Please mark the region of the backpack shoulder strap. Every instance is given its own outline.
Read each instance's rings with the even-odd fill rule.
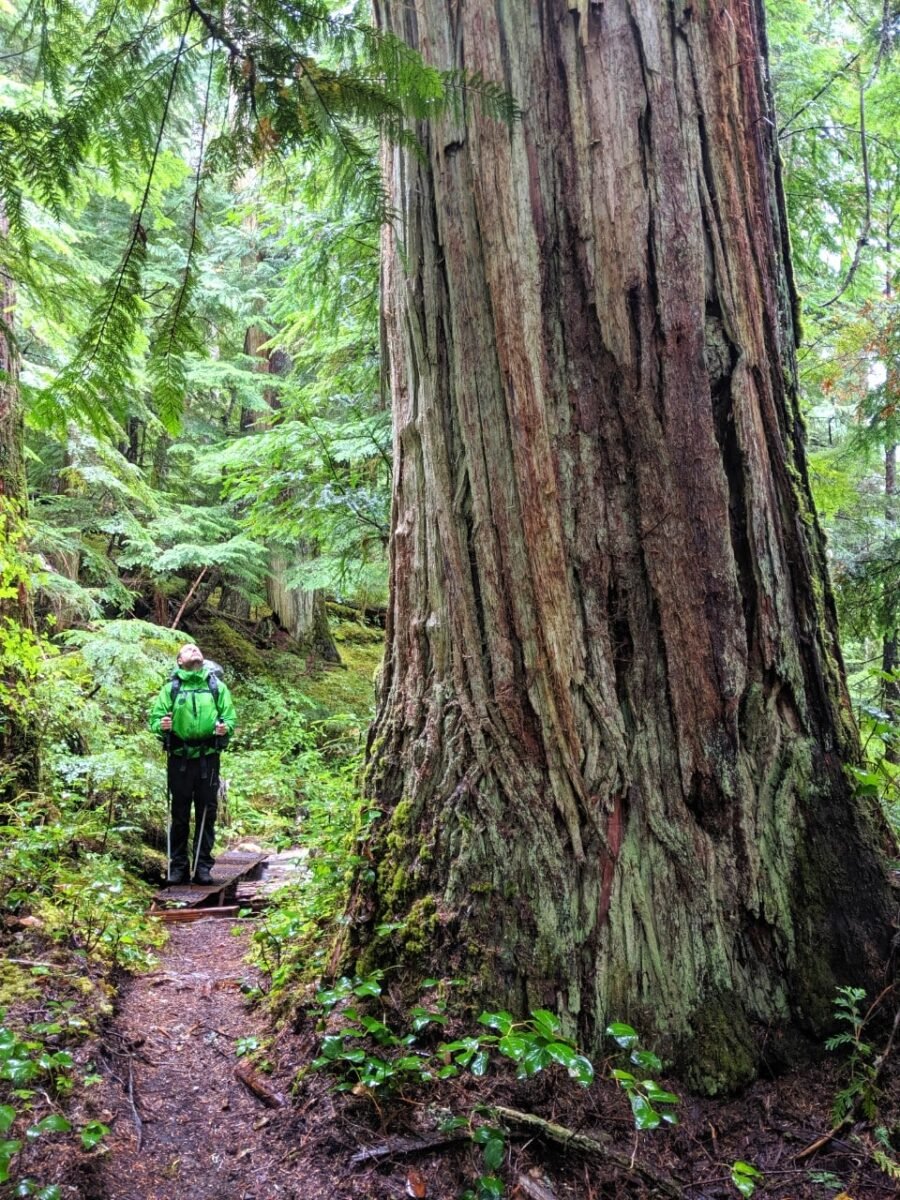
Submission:
[[[214,701],[217,716],[221,717],[219,694],[219,678],[213,673],[207,674],[207,684]]]
[[[181,687],[182,682],[179,676],[173,675],[170,679],[170,700],[173,706]]]

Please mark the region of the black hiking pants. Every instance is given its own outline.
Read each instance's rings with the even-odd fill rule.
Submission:
[[[198,866],[210,869],[214,864],[212,850],[214,841],[219,775],[219,754],[210,754],[195,758],[171,755],[168,760],[168,780],[172,805],[171,842],[171,875],[177,876],[190,870],[196,857],[201,824],[203,828],[199,851]],[[194,812],[194,831],[192,857],[188,859],[188,838],[192,807]]]

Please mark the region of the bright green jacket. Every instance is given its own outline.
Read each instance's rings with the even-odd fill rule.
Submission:
[[[173,707],[170,680],[161,688],[150,710],[149,721],[151,731],[162,738],[161,720],[165,715],[171,714],[173,719],[172,730],[174,735],[172,752],[181,756],[198,757],[211,751],[217,721],[223,722],[227,728],[227,738],[233,733],[236,722],[235,708],[227,685],[219,679],[217,699],[213,697],[207,682],[207,670],[189,671],[179,668],[174,673],[181,681]],[[179,740],[189,743],[183,746]]]

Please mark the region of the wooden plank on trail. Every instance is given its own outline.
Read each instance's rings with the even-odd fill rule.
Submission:
[[[195,885],[189,884],[164,887],[156,892],[151,903],[151,912],[155,913],[175,911],[206,910],[227,905],[233,900],[238,881],[258,875],[269,856],[259,851],[224,851],[220,856],[212,872],[212,883],[208,885]]]
[[[221,906],[178,909],[168,909],[152,910],[151,915],[166,923],[178,923],[196,921],[208,918],[236,918],[239,911],[238,905],[225,905]]]

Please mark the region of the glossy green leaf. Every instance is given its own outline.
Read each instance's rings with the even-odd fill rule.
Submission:
[[[751,1197],[754,1193],[756,1188],[763,1178],[762,1173],[752,1165],[744,1161],[739,1160],[732,1163],[731,1178],[733,1183],[743,1197]]]
[[[0,1183],[4,1183],[9,1181],[9,1165],[11,1160],[21,1149],[23,1144],[21,1140],[15,1139],[10,1140],[0,1140]]]
[[[648,1050],[635,1049],[630,1056],[630,1061],[635,1065],[645,1070],[661,1071],[663,1068],[663,1064],[656,1054]]]
[[[478,1022],[490,1028],[498,1030],[501,1034],[505,1035],[510,1031],[514,1024],[514,1019],[511,1014],[505,1011],[497,1012],[482,1012],[478,1018]]]
[[[568,1072],[570,1077],[578,1081],[581,1085],[586,1087],[593,1083],[595,1076],[595,1072],[594,1067],[590,1060],[581,1055],[576,1055],[568,1066]]]
[[[85,1149],[89,1150],[95,1147],[109,1132],[109,1127],[100,1121],[91,1121],[86,1124],[81,1131],[80,1135],[82,1144]]]
[[[33,1140],[42,1134],[50,1132],[68,1132],[71,1128],[71,1123],[59,1113],[52,1113],[43,1118],[27,1130],[26,1137]]]
[[[680,1103],[680,1096],[662,1089],[658,1084],[651,1080],[644,1080],[640,1085],[646,1093],[649,1100],[654,1103],[675,1104]]]
[[[539,1009],[532,1011],[531,1016],[535,1027],[540,1034],[548,1039],[553,1039],[559,1036],[561,1029],[561,1025],[559,1019],[551,1011]]]
[[[624,1023],[614,1022],[607,1026],[605,1033],[615,1040],[618,1045],[625,1049],[631,1049],[636,1046],[639,1040],[639,1036],[634,1028]]]
[[[503,1140],[493,1137],[484,1144],[484,1161],[489,1170],[496,1171],[502,1165],[505,1154],[505,1144]]]
[[[636,1128],[641,1131],[657,1129],[662,1122],[662,1117],[642,1094],[638,1092],[630,1092],[629,1097]]]

